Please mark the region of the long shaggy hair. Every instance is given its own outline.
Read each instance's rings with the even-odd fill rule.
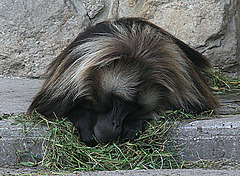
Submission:
[[[36,96],[28,110],[29,113],[35,109],[40,113],[49,118],[53,118],[55,113],[58,117],[70,117],[70,119],[78,128],[81,134],[81,123],[85,123],[86,119],[91,124],[87,127],[92,135],[98,136],[106,128],[106,133],[110,133],[106,124],[104,125],[104,129],[99,129],[98,123],[103,123],[98,119],[104,115],[111,116],[109,122],[117,116],[121,116],[120,125],[123,126],[112,138],[121,134],[123,130],[126,119],[149,119],[152,114],[162,112],[169,109],[183,109],[188,112],[194,112],[198,113],[207,110],[215,108],[218,104],[205,81],[201,73],[210,67],[209,62],[201,54],[190,47],[167,32],[153,24],[142,19],[136,18],[121,18],[123,19],[105,21],[87,29],[81,34],[51,63],[47,72],[48,76],[41,89]],[[81,117],[82,111],[91,112],[89,116],[85,117]],[[72,111],[76,112],[79,107],[81,111],[73,115]],[[103,141],[109,141],[103,138],[99,137]]]

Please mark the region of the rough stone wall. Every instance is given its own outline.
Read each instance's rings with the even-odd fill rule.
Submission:
[[[87,26],[89,20],[86,15],[86,10],[82,2],[78,1],[75,2],[63,0],[19,0],[15,1],[5,0],[1,0],[0,5],[0,74],[5,75],[20,76],[35,77],[39,77],[43,72],[50,60],[54,58],[65,46],[71,42],[73,38]]]
[[[214,66],[217,66],[232,76],[240,77],[240,4],[239,0],[94,0],[20,0],[16,1],[0,0],[0,75],[20,76],[29,77],[39,77],[43,74],[47,64],[65,47],[75,38],[78,33],[82,31],[88,26],[109,18],[122,17],[144,17],[168,31],[177,37],[198,50],[208,57]]]

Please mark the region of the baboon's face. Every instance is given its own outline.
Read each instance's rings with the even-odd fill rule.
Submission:
[[[135,115],[136,111],[138,111],[138,107],[134,104],[112,95],[108,98],[107,98],[105,102],[101,104],[101,108],[99,111],[97,110],[91,115],[93,115],[94,123],[94,134],[96,138],[100,141],[105,143],[114,140],[120,136],[122,137],[120,138],[125,138],[127,134],[126,133],[134,138],[135,134],[128,134],[132,132],[130,131],[126,131],[127,126],[129,120],[133,120],[136,118]],[[94,109],[100,109],[98,108],[100,107],[96,108]]]
[[[133,102],[126,101],[121,98],[114,95],[111,95],[104,100],[106,101],[101,101],[101,104],[95,104],[88,101],[82,101],[81,105],[76,108],[70,112],[70,116],[78,117],[78,119],[75,119],[76,125],[80,133],[81,139],[88,145],[93,146],[97,144],[96,140],[105,143],[115,140],[120,137],[122,139],[133,139],[137,137],[138,132],[144,129],[145,120],[138,117],[145,115],[146,111],[139,105]]]

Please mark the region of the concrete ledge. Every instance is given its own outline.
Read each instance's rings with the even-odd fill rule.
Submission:
[[[175,130],[176,134],[175,140],[177,144],[184,148],[184,150],[182,153],[185,160],[190,161],[195,161],[200,159],[209,160],[233,159],[240,160],[240,113],[239,115],[225,116],[220,117],[222,118],[217,118],[206,120],[199,120],[187,123],[186,122],[179,125],[179,127]]]
[[[128,170],[112,171],[108,171],[88,172],[83,172],[69,173],[65,172],[49,173],[45,173],[42,171],[39,172],[40,169],[24,168],[1,168],[0,166],[0,175],[19,175],[23,174],[28,175],[34,174],[32,175],[39,175],[36,173],[41,173],[41,175],[66,175],[71,176],[69,175],[77,176],[75,175],[82,176],[124,176],[122,175],[131,176],[181,176],[179,175],[188,176],[239,176],[240,172],[239,170],[210,170],[196,169],[192,170],[188,169],[176,169],[172,170],[168,169],[156,170]]]
[[[37,158],[42,158],[45,149],[43,141],[44,141],[44,136],[46,136],[46,128],[29,128],[27,124],[14,124],[16,121],[12,119],[8,120],[0,120],[0,166],[3,165],[12,165],[17,163],[17,159],[26,151],[31,152],[28,154],[30,154]],[[21,160],[22,161],[26,161],[29,159],[33,160],[32,159],[25,155]]]
[[[189,161],[195,161],[200,159],[207,160],[217,160],[232,159],[236,160],[240,163],[240,115],[230,116],[232,117],[222,118],[218,118],[206,120],[199,120],[187,123],[183,123],[178,126],[174,131],[176,135],[174,139],[177,145],[181,145],[181,148],[185,148],[182,152],[184,160]],[[42,143],[46,134],[47,128],[43,127],[39,127],[33,128],[30,132],[27,124],[19,124],[15,125],[13,119],[9,120],[0,120],[0,164],[9,164],[11,165],[16,163],[18,153],[20,153],[15,151],[29,151],[34,157],[42,158],[45,147]],[[35,144],[35,141],[39,141]]]

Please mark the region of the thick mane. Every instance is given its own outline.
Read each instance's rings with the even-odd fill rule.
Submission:
[[[63,117],[73,108],[77,99],[84,97],[90,99],[94,99],[93,94],[93,89],[94,81],[100,74],[106,74],[98,77],[102,80],[102,84],[98,86],[106,90],[114,91],[125,97],[134,96],[140,97],[138,101],[143,104],[153,104],[150,108],[168,108],[164,106],[189,109],[196,107],[204,110],[207,106],[211,108],[215,107],[216,102],[209,89],[204,82],[199,76],[201,69],[208,67],[210,65],[203,56],[167,32],[152,24],[137,18],[128,19],[112,20],[100,23],[80,34],[50,65],[48,72],[49,75],[40,91],[36,96],[28,111],[30,112],[34,109],[49,117],[53,116],[52,112],[55,112],[58,116]],[[131,70],[130,64],[134,64],[132,69],[136,71],[129,72],[131,77],[126,76],[125,70]],[[115,78],[109,74],[118,69]],[[149,84],[153,86],[155,90],[149,90]],[[149,94],[154,102],[145,96]],[[129,93],[134,87],[137,90]],[[159,95],[163,88],[165,92]],[[122,61],[125,64],[117,64]],[[134,82],[129,85],[128,81]]]

